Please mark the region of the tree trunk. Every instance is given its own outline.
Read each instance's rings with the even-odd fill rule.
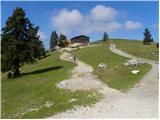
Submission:
[[[14,61],[13,74],[13,78],[19,77],[20,75],[20,69],[19,71],[20,66],[19,55]]]
[[[20,77],[20,72],[19,67],[15,67],[17,68],[12,72],[14,72],[13,75],[14,78],[18,77],[19,75]]]

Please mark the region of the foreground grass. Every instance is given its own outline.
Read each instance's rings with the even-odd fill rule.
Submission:
[[[155,50],[156,52],[158,51],[156,47],[156,44],[154,43],[149,44],[151,45],[144,45],[142,41],[130,40],[123,40],[119,39],[115,39],[110,42],[117,44],[116,45],[116,47],[133,55],[136,56],[152,60],[154,60],[158,61],[159,60],[159,56],[158,52],[157,54],[154,54]]]
[[[98,75],[100,79],[108,85],[109,87],[124,91],[128,90],[129,89],[139,82],[140,78],[141,78],[148,72],[152,65],[146,64],[135,67],[127,67],[123,65],[124,62],[128,60],[128,59],[125,58],[120,56],[113,53],[108,49],[109,47],[109,42],[106,42],[106,43],[100,46],[97,46],[89,48],[82,49],[74,51],[73,50],[73,54],[79,58],[81,60],[91,65],[94,69],[94,73]],[[101,70],[97,67],[99,63],[105,63],[109,66],[106,68],[107,69]],[[140,70],[140,74],[136,75],[131,74],[130,71],[135,69],[139,69]]]
[[[66,110],[74,108],[75,105],[89,105],[98,101],[101,96],[100,94],[95,91],[80,91],[72,92],[68,90],[65,90],[59,89],[54,85],[57,83],[65,79],[69,78],[70,74],[70,70],[76,65],[66,61],[59,60],[59,54],[57,53],[51,53],[50,56],[38,61],[38,64],[28,65],[26,65],[21,68],[22,76],[19,78],[7,80],[6,78],[6,74],[2,72],[2,95],[1,93],[2,99],[1,98],[2,108],[2,112],[1,114],[2,118],[44,118]],[[69,102],[69,100],[73,98],[74,98],[78,100],[79,101]],[[45,106],[46,102],[52,103],[50,107]],[[88,97],[88,95],[90,95],[93,97]]]

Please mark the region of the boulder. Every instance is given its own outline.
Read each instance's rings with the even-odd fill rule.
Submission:
[[[79,101],[77,99],[73,98],[72,98],[67,102],[72,102]]]
[[[101,63],[97,66],[102,69],[103,69],[107,67],[107,65],[103,63]]]
[[[141,71],[139,70],[134,70],[130,72],[133,74],[137,74]]]
[[[124,63],[125,66],[132,66],[136,65],[136,66],[140,64],[144,64],[144,62],[135,58],[134,58],[132,59],[131,59]]]

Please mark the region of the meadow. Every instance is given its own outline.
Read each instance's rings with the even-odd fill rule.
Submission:
[[[117,48],[127,52],[130,54],[134,55],[135,56],[144,58],[157,61],[159,60],[158,48],[157,50],[156,45],[157,44],[153,43],[149,44],[151,45],[144,45],[142,41],[132,40],[115,39],[114,39],[113,38],[110,42],[114,43],[114,45],[115,43]]]
[[[2,106],[1,113],[2,118],[44,118],[70,109],[74,109],[75,106],[84,106],[91,105],[95,103],[100,100],[103,96],[99,92],[95,90],[83,91],[79,91],[71,92],[70,90],[66,90],[60,89],[56,87],[56,83],[69,78],[71,75],[71,70],[77,65],[67,61],[60,60],[59,57],[60,53],[56,52],[49,52],[45,58],[38,60],[36,64],[26,65],[20,68],[21,74],[20,78],[11,79],[7,79],[7,73],[1,73],[1,80],[2,78],[1,86],[2,90],[1,99]],[[153,60],[158,60],[158,57],[153,55],[152,52],[156,49],[155,44],[148,46],[142,44],[142,42],[137,41],[115,40],[110,40],[104,43],[100,42],[97,43],[103,43],[103,45],[86,48],[76,50],[72,52],[77,58],[88,64],[92,66],[94,70],[93,73],[97,75],[104,83],[110,87],[121,91],[126,92],[140,82],[140,79],[151,69],[151,65],[147,64],[143,64],[138,66],[125,66],[122,64],[128,60],[128,59],[120,56],[111,52],[109,48],[110,43],[115,43],[118,48],[136,56]],[[103,63],[107,64],[107,68],[103,70],[98,68],[98,63]],[[135,69],[139,69],[140,73],[136,75],[131,74],[131,70],[135,70]],[[78,101],[68,102],[72,99],[76,99]]]
[[[98,75],[99,78],[110,87],[125,92],[136,85],[138,83],[139,83],[141,78],[150,70],[151,66],[152,65],[146,64],[145,64],[137,66],[125,66],[122,64],[128,60],[129,59],[120,56],[111,52],[109,49],[109,46],[112,41],[108,41],[102,45],[89,48],[81,49],[77,50],[72,52],[77,58],[85,62],[90,65],[94,68],[94,74]],[[102,70],[98,68],[99,63],[103,63],[107,64],[108,67],[106,69]],[[136,75],[133,74],[132,75],[131,70],[135,70],[136,69],[140,70],[140,73]],[[129,47],[127,46],[126,46],[124,47]]]
[[[68,90],[59,89],[55,85],[59,82],[63,80],[68,78],[71,74],[71,70],[76,66],[76,64],[69,62],[60,60],[59,57],[59,53],[55,52],[51,52],[53,53],[49,53],[47,57],[37,61],[37,64],[26,65],[21,68],[21,73],[22,73],[21,77],[14,79],[7,79],[6,77],[6,73],[2,73],[2,79],[1,86],[2,90],[1,99],[1,107],[2,105],[1,112],[1,117],[4,118],[44,118],[55,114],[61,112],[65,111],[69,109],[73,109],[75,105],[76,106],[83,105],[81,106],[90,105],[96,102],[102,97],[101,94],[96,91],[78,91],[72,92]],[[77,101],[69,102],[72,99],[77,99]],[[88,97],[88,96],[92,96],[93,97]]]

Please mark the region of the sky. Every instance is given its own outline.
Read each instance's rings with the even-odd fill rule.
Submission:
[[[5,23],[8,17],[12,15],[13,10],[17,7],[21,7],[26,11],[26,15],[35,26],[39,26],[39,34],[47,50],[49,47],[50,36],[52,31],[57,31],[58,34],[62,33],[66,35],[68,39],[82,34],[90,37],[90,41],[101,40],[103,37],[103,33],[106,31],[110,38],[122,38],[136,40],[143,40],[143,33],[145,28],[147,28],[151,31],[153,39],[157,42],[159,41],[158,28],[159,24],[158,1],[96,1],[92,2],[80,1],[69,1],[71,2],[63,1],[58,1],[60,2],[52,1],[1,1],[1,28],[5,26]]]

